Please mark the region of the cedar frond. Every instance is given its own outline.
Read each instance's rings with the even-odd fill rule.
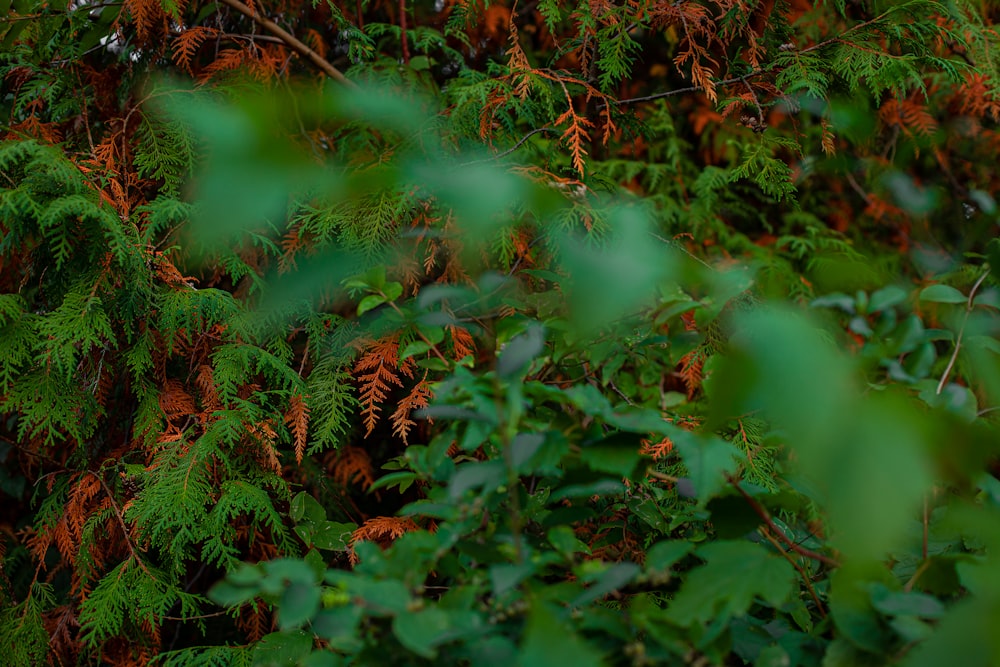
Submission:
[[[164,386],[159,396],[159,404],[161,409],[168,419],[195,414],[197,410],[194,399],[184,388],[181,382],[175,379],[168,379],[164,384]]]
[[[236,70],[246,65],[253,60],[253,56],[246,48],[229,48],[220,50],[213,62],[205,67],[198,79],[198,84],[204,84],[211,80],[218,73],[229,70]]]
[[[571,105],[554,123],[557,127],[568,122],[568,126],[561,136],[566,143],[570,150],[573,165],[582,178],[584,174],[585,163],[583,158],[589,153],[584,147],[585,143],[591,141],[587,127],[593,127],[593,123],[583,116],[578,115]]]
[[[124,0],[123,7],[132,18],[135,25],[140,43],[147,43],[159,31],[166,27],[167,17],[160,0]]]
[[[294,450],[297,464],[301,464],[305,450],[307,438],[309,415],[309,408],[301,394],[295,394],[290,401],[290,406],[285,415],[285,421],[291,430],[293,437]]]
[[[655,460],[663,459],[672,451],[674,445],[672,441],[669,437],[664,437],[659,441],[654,443],[647,439],[643,439],[641,442],[642,445],[640,451],[641,454],[649,456]]]
[[[452,344],[452,355],[454,360],[459,361],[470,355],[475,356],[475,342],[470,332],[466,328],[449,325],[446,328],[451,336]]]
[[[408,377],[412,377],[413,360],[407,358],[400,368],[398,355],[399,351],[398,335],[391,335],[380,339],[371,344],[354,366],[354,374],[360,385],[360,399],[364,424],[366,429],[366,437],[372,433],[378,421],[381,405],[385,400],[392,384],[402,387],[400,372]]]
[[[220,401],[214,379],[214,373],[212,367],[207,364],[201,364],[198,369],[194,382],[195,386],[199,389],[201,396],[201,402],[206,412],[213,412],[221,409],[222,405]]]
[[[527,98],[530,91],[530,73],[532,69],[525,53],[519,42],[519,33],[514,22],[517,12],[511,11],[508,24],[509,35],[508,60],[508,66],[510,70],[515,96],[523,100]]]
[[[195,26],[184,31],[173,41],[173,59],[176,65],[184,69],[193,75],[192,66],[192,61],[199,48],[205,39],[221,34],[216,28],[204,26]]]
[[[409,517],[398,517],[382,516],[370,519],[360,526],[353,532],[349,543],[353,551],[353,546],[359,542],[364,541],[374,542],[384,548],[388,547],[395,539],[408,532],[419,530],[419,526]]]
[[[681,370],[680,374],[686,386],[689,399],[693,398],[698,389],[700,388],[703,377],[703,367],[706,360],[704,351],[698,348],[683,356],[680,361]]]
[[[413,411],[419,409],[427,407],[432,393],[426,377],[416,384],[408,395],[400,401],[391,418],[394,434],[401,438],[404,444],[409,445],[407,438],[410,431],[417,423],[410,418]]]
[[[346,446],[338,449],[330,468],[331,475],[336,482],[343,486],[359,485],[363,490],[367,490],[374,481],[375,473],[369,454],[363,448],[352,446]]]

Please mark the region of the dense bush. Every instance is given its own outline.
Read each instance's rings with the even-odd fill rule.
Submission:
[[[0,156],[0,647],[6,665],[663,664],[718,665],[990,665],[1000,663],[998,432],[1000,300],[996,156],[1000,147],[996,7],[969,2],[710,2],[346,3],[69,3],[14,0],[0,18],[0,104],[6,122]]]

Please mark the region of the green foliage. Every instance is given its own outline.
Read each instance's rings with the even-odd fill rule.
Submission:
[[[994,8],[963,3],[592,3],[545,0],[536,6],[290,2],[279,15],[235,5],[134,1],[104,7],[18,0],[0,5],[3,136],[0,146],[0,492],[11,509],[0,518],[0,654],[12,664],[308,665],[557,664],[883,665],[995,664],[1000,526],[996,405],[1000,405],[996,123],[1000,116]],[[315,65],[330,81],[302,75]]]

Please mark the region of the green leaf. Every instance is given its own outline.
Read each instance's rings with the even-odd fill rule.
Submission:
[[[738,468],[738,459],[740,452],[731,444],[717,437],[697,438],[693,436],[674,439],[675,447],[681,456],[695,491],[700,506],[704,506],[727,484],[727,476],[734,474]]]
[[[312,496],[305,492],[300,492],[294,496],[290,504],[290,509],[289,514],[291,519],[297,523],[305,521],[317,524],[321,523],[326,520],[326,513],[322,506]]]
[[[544,331],[540,324],[532,324],[525,331],[511,339],[503,348],[497,360],[497,375],[502,379],[508,380],[524,374],[534,359],[544,350],[545,342]]]
[[[278,601],[278,625],[283,630],[297,628],[313,618],[319,609],[321,593],[319,584],[294,582],[288,585]]]
[[[379,294],[373,294],[365,297],[360,301],[357,310],[357,315],[359,316],[387,302],[388,299],[384,296]]]
[[[672,621],[683,626],[708,622],[716,618],[727,619],[745,614],[758,598],[774,607],[779,607],[792,595],[796,578],[796,571],[787,560],[768,552],[764,547],[748,542],[729,542],[721,541],[703,545],[697,555],[707,561],[705,565],[691,571],[681,588],[668,607],[667,614]]]
[[[610,473],[626,478],[631,477],[640,461],[639,446],[639,436],[627,433],[618,433],[607,437],[595,443],[584,445],[581,449],[580,457],[592,470]]]
[[[446,639],[450,628],[450,619],[447,613],[435,607],[432,607],[418,611],[412,612],[407,611],[396,616],[392,625],[394,634],[405,647],[426,658],[433,659],[437,656],[436,647]]]
[[[556,526],[549,531],[547,535],[548,540],[565,558],[569,559],[576,553],[590,553],[589,547],[578,539],[572,529],[568,526]]]
[[[264,636],[257,645],[253,655],[252,667],[295,667],[311,653],[313,646],[313,639],[311,635],[299,630],[287,632],[276,632]]]
[[[655,544],[647,551],[645,563],[646,570],[650,572],[663,572],[667,570],[694,550],[696,545],[685,540],[664,540]]]
[[[357,528],[357,524],[326,521],[317,526],[315,531],[312,536],[312,541],[313,545],[320,549],[328,550],[343,551],[348,548],[351,535]]]
[[[571,630],[559,622],[554,614],[543,604],[535,603],[527,620],[525,633],[521,648],[519,667],[552,667],[556,665],[571,665],[575,667],[598,667],[604,663],[596,647],[590,646]]]
[[[891,616],[912,616],[935,619],[941,617],[945,611],[945,607],[938,599],[926,594],[912,591],[892,591],[882,584],[874,583],[871,589],[871,597],[872,605],[875,609],[883,614]]]
[[[514,588],[527,578],[533,575],[537,571],[537,567],[534,563],[512,564],[508,564],[504,563],[491,566],[489,570],[493,594],[499,596]]]
[[[415,340],[405,345],[399,354],[399,358],[400,362],[410,357],[424,353],[431,349],[431,345],[422,340]]]
[[[345,578],[341,573],[334,571],[329,571],[326,576],[328,583],[341,583],[353,597],[359,598],[369,609],[371,613],[379,615],[392,615],[404,612],[409,606],[411,602],[411,595],[409,590],[402,582],[395,580],[375,580],[365,577],[353,577]]]
[[[922,290],[919,297],[921,301],[944,303],[965,303],[968,297],[955,288],[947,285],[936,284],[927,287]]]

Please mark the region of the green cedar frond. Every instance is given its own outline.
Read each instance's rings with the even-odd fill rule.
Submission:
[[[37,582],[32,585],[29,596],[21,603],[8,606],[0,612],[0,645],[3,649],[4,664],[10,667],[34,667],[47,664],[49,653],[49,634],[45,627],[42,613],[55,605],[55,598],[51,584]]]
[[[139,563],[135,558],[129,558],[118,565],[103,577],[91,593],[80,604],[79,620],[81,629],[81,640],[94,647],[115,636],[124,635],[135,637],[138,633],[138,627],[144,622],[157,624],[160,617],[173,613],[179,616],[194,616],[199,614],[203,604],[207,602],[203,597],[186,592],[171,579],[167,573]]]
[[[134,163],[140,177],[162,181],[160,195],[179,197],[181,184],[192,174],[195,163],[195,148],[193,136],[178,120],[167,120],[141,113],[139,128],[134,137]]]

